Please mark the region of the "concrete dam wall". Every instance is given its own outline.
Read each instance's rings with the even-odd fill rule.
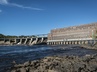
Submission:
[[[74,44],[93,44],[97,43],[97,23],[93,23],[91,24],[87,24],[76,26],[69,27],[65,28],[60,28],[51,30],[49,34],[48,35],[48,39],[47,44],[50,45],[59,45]]]
[[[0,38],[0,45],[32,45],[45,44],[47,43],[47,37],[36,37],[34,38]]]
[[[50,33],[46,34],[38,35],[36,37],[24,38],[0,38],[0,45],[32,45],[41,44],[56,45],[66,45],[71,44],[69,45],[74,44],[90,44],[92,45],[97,43],[97,23],[93,23],[91,24],[86,24],[77,26],[73,26],[64,28],[60,28],[51,30]]]

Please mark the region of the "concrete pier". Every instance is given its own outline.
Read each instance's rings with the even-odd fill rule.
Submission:
[[[66,40],[68,41],[60,40],[48,40],[47,43],[49,45],[75,45],[73,44],[78,45],[92,45],[97,43],[97,40],[95,39],[96,40],[90,39],[85,40],[87,39],[83,40],[85,39],[80,40],[82,39],[78,40]]]
[[[42,44],[43,43],[44,44],[44,43],[46,44],[47,43],[47,36],[40,36],[40,35],[37,36],[36,37],[31,37],[31,38],[0,38],[0,45],[35,45],[35,44]],[[39,36],[39,37],[38,37]]]

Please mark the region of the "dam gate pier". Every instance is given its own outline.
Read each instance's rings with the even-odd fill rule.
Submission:
[[[40,35],[35,35],[35,37],[19,38],[20,37],[17,38],[0,38],[0,45],[32,45],[45,44],[47,43],[47,34],[42,34]]]
[[[66,40],[68,41],[60,40],[51,40],[49,41],[48,39],[47,44],[50,45],[92,45],[97,44],[97,40]]]

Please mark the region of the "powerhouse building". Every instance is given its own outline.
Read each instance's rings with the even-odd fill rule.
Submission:
[[[51,30],[49,34],[48,35],[48,42],[57,41],[67,41],[80,40],[88,40],[95,39],[97,36],[96,37],[97,31],[97,23],[93,23],[91,24],[86,24],[77,26],[73,26],[65,28],[60,28]]]

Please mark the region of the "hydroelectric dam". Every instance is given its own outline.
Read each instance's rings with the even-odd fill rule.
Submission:
[[[86,24],[75,26],[68,27],[64,28],[58,28],[51,30],[49,34],[48,33],[48,37],[47,44],[50,45],[69,45],[80,44],[78,45],[82,44],[95,45],[97,45],[97,23],[92,23],[90,24]]]
[[[29,36],[31,37],[27,37],[25,38],[23,37],[19,38],[21,37],[15,38],[0,38],[0,45],[32,45],[45,44],[47,43],[47,34],[42,34],[38,35],[34,35],[34,37]]]
[[[49,32],[51,33],[46,34],[34,35],[36,37],[28,37],[24,38],[22,37],[23,38],[16,37],[18,38],[0,38],[0,45],[39,45],[43,44],[54,45],[67,45],[82,44],[88,44],[93,45],[97,44],[97,23],[93,23],[89,24],[86,24],[75,26],[68,27],[62,28],[53,29]]]

